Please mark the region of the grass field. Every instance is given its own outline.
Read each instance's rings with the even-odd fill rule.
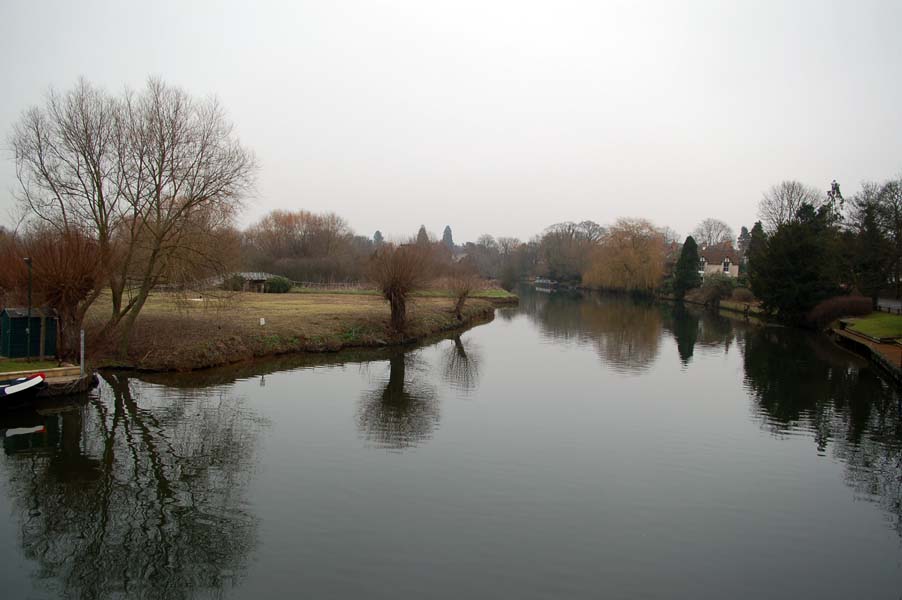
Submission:
[[[215,299],[201,300],[165,293],[154,294],[148,300],[137,321],[127,357],[119,357],[109,348],[103,348],[98,337],[94,345],[94,362],[99,365],[132,367],[153,370],[188,370],[230,363],[257,357],[302,351],[334,351],[348,347],[375,347],[409,342],[480,319],[491,318],[494,303],[510,301],[508,295],[485,289],[485,296],[468,300],[465,306],[462,323],[454,316],[452,299],[443,293],[423,293],[412,299],[408,306],[408,324],[404,332],[393,331],[389,325],[390,312],[387,303],[375,293],[351,293],[311,292],[280,294],[234,293]],[[110,313],[110,297],[105,295],[93,305],[86,320],[96,333]]]
[[[338,289],[325,291],[320,289],[296,287],[291,290],[291,293],[314,295],[330,294],[339,295],[356,295],[377,296],[380,294],[374,289]],[[488,288],[473,292],[470,297],[477,298],[515,302],[519,299],[516,295],[501,288]],[[451,293],[447,290],[438,289],[436,290],[424,290],[413,293],[414,297],[437,297],[451,298]]]
[[[866,316],[847,320],[849,329],[878,339],[885,338],[902,338],[902,316],[880,312],[876,312]]]
[[[0,362],[0,373],[6,373],[18,371],[27,371],[48,369],[58,367],[58,361],[31,361],[2,359]]]

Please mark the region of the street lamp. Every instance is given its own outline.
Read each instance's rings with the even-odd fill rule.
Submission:
[[[28,267],[27,305],[26,338],[27,347],[26,351],[27,359],[29,362],[31,358],[31,319],[32,297],[32,260],[29,256],[23,259]]]

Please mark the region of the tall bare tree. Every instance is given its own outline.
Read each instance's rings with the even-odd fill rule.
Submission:
[[[182,90],[151,78],[142,92],[114,97],[82,80],[67,94],[51,91],[44,106],[28,109],[14,128],[11,138],[21,188],[19,198],[32,217],[63,233],[75,230],[95,238],[112,294],[112,311],[107,328],[120,326],[122,350],[126,348],[130,330],[152,289],[172,272],[175,261],[187,259],[197,262],[197,253],[207,251],[214,258],[217,245],[197,244],[198,223],[208,231],[226,227],[252,184],[256,166],[252,154],[239,144],[217,100],[196,101]]]
[[[121,220],[121,191],[122,175],[119,162],[119,103],[104,91],[81,78],[72,90],[62,93],[50,90],[43,107],[35,106],[25,111],[12,129],[10,144],[13,149],[17,176],[20,183],[18,199],[28,215],[37,220],[45,231],[52,230],[63,236],[86,235],[97,240],[102,272],[108,276],[115,261],[113,240]],[[89,305],[101,290],[99,285],[86,299]],[[114,295],[114,309],[118,310],[121,293]]]
[[[229,223],[239,207],[242,196],[250,190],[256,166],[253,155],[241,145],[233,135],[233,128],[217,100],[196,101],[181,89],[169,86],[159,80],[151,79],[141,95],[126,94],[123,104],[121,129],[126,140],[119,152],[123,185],[122,193],[127,211],[129,252],[140,249],[144,255],[140,265],[124,261],[125,272],[137,285],[125,315],[122,341],[124,351],[130,330],[153,287],[159,283],[169,264],[190,240],[188,223],[201,217],[215,227]]]
[[[578,279],[587,267],[591,255],[605,235],[605,228],[592,221],[583,221],[579,223],[569,222],[558,223],[547,228],[543,234],[539,246],[539,252],[546,274],[554,278],[563,279]]]
[[[764,194],[759,204],[759,216],[765,229],[770,232],[775,231],[780,225],[795,221],[798,210],[805,203],[817,208],[826,201],[824,195],[815,188],[794,180],[787,180],[773,186]]]
[[[728,242],[732,243],[734,236],[733,230],[724,222],[713,218],[707,218],[700,223],[691,234],[700,247],[712,246]]]

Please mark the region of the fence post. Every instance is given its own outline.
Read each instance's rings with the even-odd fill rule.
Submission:
[[[83,329],[80,332],[80,376],[83,377],[85,376],[85,333]]]

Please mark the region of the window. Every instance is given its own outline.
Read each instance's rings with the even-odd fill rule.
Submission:
[[[729,273],[730,269],[730,263],[729,259],[725,259],[723,263],[723,272],[725,273]]]

